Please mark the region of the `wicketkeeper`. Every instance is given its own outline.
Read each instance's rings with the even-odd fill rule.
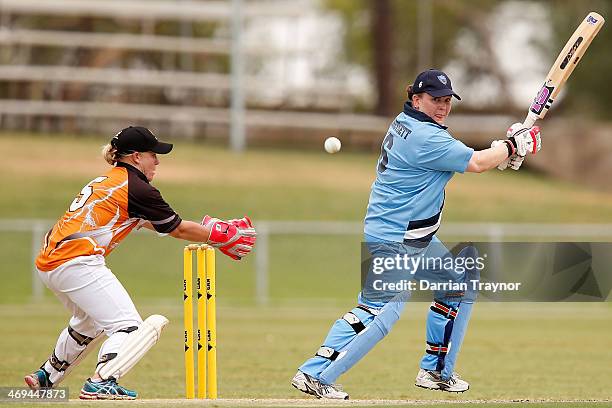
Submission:
[[[64,215],[45,236],[42,248],[36,260],[36,265],[40,278],[72,314],[67,326],[61,333],[47,361],[37,370],[25,377],[25,381],[31,389],[50,388],[58,385],[98,342],[106,338],[98,354],[98,363],[91,377],[86,380],[80,392],[81,399],[136,399],[137,393],[121,386],[116,382],[131,369],[155,343],[168,320],[160,315],[153,315],[143,321],[126,290],[105,263],[105,259],[132,230],[144,227],[161,234],[193,242],[208,243],[237,261],[250,253],[256,241],[256,232],[248,217],[225,221],[207,216],[200,223],[184,220],[166,203],[157,189],[150,184],[155,175],[159,160],[157,155],[169,153],[174,145],[159,141],[147,128],[131,126],[120,131],[103,150],[104,159],[113,167],[103,175],[94,179],[85,186],[72,202]]]
[[[473,172],[479,173],[498,167],[502,169],[508,166],[518,170],[526,154],[535,154],[542,147],[539,127],[525,128],[519,123],[512,125],[507,132],[507,139],[492,142],[491,148],[475,151],[452,137],[444,123],[451,110],[452,97],[461,99],[452,89],[451,82],[446,74],[437,70],[429,70],[419,74],[412,85],[407,88],[408,98],[401,113],[392,122],[382,144],[376,179],[372,186],[364,225],[364,240],[373,257],[391,258],[406,255],[417,257],[433,254],[444,257],[452,256],[435,235],[441,224],[445,187],[455,173]],[[358,297],[358,305],[335,322],[316,354],[301,365],[292,381],[293,387],[319,398],[348,399],[348,394],[334,384],[340,375],[347,371],[371,350],[390,330],[399,317],[409,296],[408,291],[387,291],[381,294],[365,285]],[[423,388],[453,392],[464,392],[470,385],[455,373],[453,369],[471,314],[475,293],[459,293],[452,291],[436,291],[427,319],[425,350],[415,384]],[[435,272],[435,279],[444,280],[448,274],[457,282],[467,282],[471,271],[441,270]],[[460,256],[475,257],[473,248],[467,247]]]

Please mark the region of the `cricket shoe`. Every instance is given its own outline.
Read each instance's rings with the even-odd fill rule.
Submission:
[[[52,388],[53,384],[49,378],[49,374],[45,370],[41,368],[30,374],[24,377],[24,381],[31,390],[35,390]]]
[[[432,390],[436,390],[459,393],[467,391],[469,388],[469,383],[466,381],[461,379],[457,373],[453,373],[451,377],[447,380],[442,379],[440,371],[430,370],[426,370],[421,368],[415,380],[415,385],[419,387]]]
[[[137,398],[137,392],[126,389],[118,384],[115,378],[109,376],[109,379],[99,382],[93,382],[90,378],[85,382],[80,392],[79,399],[95,400],[133,400]]]
[[[333,384],[330,385],[321,383],[320,381],[309,375],[298,370],[291,382],[292,386],[301,391],[307,394],[312,395],[318,398],[349,400],[349,395],[341,389],[339,385]]]

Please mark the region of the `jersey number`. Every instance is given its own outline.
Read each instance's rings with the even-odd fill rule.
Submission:
[[[93,189],[92,184],[99,183],[103,181],[108,177],[102,176],[96,178],[90,182],[83,188],[78,196],[74,200],[69,207],[69,211],[73,212],[79,209],[84,206],[86,202],[90,197],[93,193]]]
[[[378,169],[379,172],[382,173],[387,169],[388,159],[388,150],[392,149],[393,143],[393,136],[389,131],[386,135],[381,146],[381,156],[379,160]]]

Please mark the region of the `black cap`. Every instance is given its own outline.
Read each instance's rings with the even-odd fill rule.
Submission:
[[[160,142],[152,132],[147,128],[136,126],[130,126],[120,131],[111,141],[111,145],[117,149],[118,153],[122,153],[145,152],[150,151],[159,154],[167,154],[172,150],[173,145],[169,143]]]
[[[451,82],[448,76],[444,72],[434,69],[430,69],[419,74],[416,78],[411,91],[416,94],[417,93],[425,92],[434,97],[439,97],[452,95],[459,100],[461,100],[460,96],[453,91]]]

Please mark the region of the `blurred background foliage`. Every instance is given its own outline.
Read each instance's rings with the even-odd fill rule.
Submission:
[[[345,23],[344,44],[345,58],[350,62],[365,66],[375,80],[378,97],[374,111],[380,114],[392,114],[405,97],[405,87],[419,71],[432,67],[443,67],[453,60],[462,59],[469,79],[475,79],[483,75],[493,76],[501,90],[501,99],[494,110],[507,112],[517,109],[506,95],[510,80],[496,61],[492,30],[505,28],[489,25],[492,13],[507,1],[499,0],[428,0],[424,1],[384,0],[326,0],[324,6],[339,13]],[[571,89],[572,97],[555,108],[577,110],[581,113],[606,118],[612,102],[602,89],[602,83],[612,66],[612,54],[607,50],[612,39],[612,31],[605,25],[587,52],[588,57],[579,65],[566,89]],[[513,1],[530,5],[536,3],[542,5],[551,19],[542,24],[549,24],[553,36],[551,44],[535,44],[544,48],[544,53],[553,61],[581,19],[590,11],[596,11],[604,16],[608,15],[612,4],[611,0],[580,1]],[[420,66],[416,51],[419,45],[419,7],[431,7],[431,39],[433,51],[429,66]],[[484,53],[484,58],[472,59],[456,51],[455,40],[459,34],[467,35],[477,43],[480,53]],[[513,25],[513,21],[506,21],[507,26]]]
[[[580,21],[592,10],[608,16],[612,0],[243,0],[251,15],[243,19],[241,40],[244,56],[242,65],[244,80],[245,106],[252,120],[244,134],[250,147],[304,147],[320,149],[321,142],[331,134],[342,138],[344,150],[377,152],[389,118],[397,114],[406,98],[405,88],[420,71],[434,67],[447,71],[462,98],[449,121],[454,136],[476,149],[488,146],[493,135],[503,135],[510,123],[521,120],[556,56]],[[91,16],[85,9],[79,17],[46,11],[30,14],[4,8],[0,41],[0,94],[3,130],[69,134],[110,134],[134,121],[164,134],[224,144],[230,133],[230,115],[234,78],[231,72],[232,13],[209,20],[143,13],[150,5],[141,1],[138,15],[106,14]],[[612,68],[612,56],[608,51],[612,35],[607,22],[557,99],[545,122],[545,134],[554,136],[555,143],[547,144],[547,153],[530,160],[527,166],[567,180],[610,190],[612,130],[608,113],[611,103],[603,84]],[[58,44],[27,40],[28,35],[43,36],[47,33],[72,33]],[[223,3],[201,0],[183,5],[206,12]],[[80,33],[107,40],[101,44],[79,37]],[[129,46],[106,45],[120,37]],[[257,14],[253,10],[272,6],[275,11]],[[196,45],[187,51],[180,49],[184,40]],[[355,114],[351,120],[341,120],[343,114]],[[157,40],[173,46],[155,47]],[[134,46],[135,38],[147,44]],[[565,165],[557,165],[561,156]]]
[[[460,62],[465,74],[464,83],[485,77],[500,90],[495,103],[472,107],[469,103],[462,104],[458,109],[488,113],[524,111],[524,107],[512,102],[510,88],[517,78],[509,78],[507,70],[503,69],[495,55],[500,50],[495,36],[515,23],[508,20],[499,25],[493,16],[505,5],[512,4],[516,7],[525,7],[525,18],[530,17],[528,7],[538,5],[544,9],[547,19],[541,23],[546,32],[553,33],[550,40],[535,41],[547,58],[545,71],[587,11],[597,11],[605,17],[612,8],[612,0],[567,1],[561,0],[320,0],[323,10],[339,14],[344,26],[341,55],[337,55],[338,66],[345,62],[365,68],[372,82],[374,98],[368,106],[355,101],[356,110],[388,116],[394,114],[405,98],[405,87],[419,71],[432,67],[443,68],[453,62]],[[228,55],[194,54],[187,58],[179,53],[140,52],[117,49],[83,49],[75,46],[69,53],[65,49],[38,47],[25,55],[10,54],[13,63],[22,59],[29,64],[40,65],[51,64],[94,67],[113,67],[227,73],[231,69]],[[80,17],[12,16],[11,26],[49,30],[92,32],[114,32],[202,38],[223,38],[227,36],[227,28],[222,23],[211,21],[185,24],[175,21],[140,21],[106,18]],[[572,97],[557,104],[556,109],[563,109],[600,118],[606,118],[612,102],[602,90],[602,83],[612,66],[612,54],[607,51],[612,38],[612,31],[605,25],[588,51],[587,55],[566,86]],[[148,90],[147,97],[171,104],[173,98],[167,92]],[[478,49],[477,53],[463,51],[456,40],[464,36]],[[430,38],[427,43],[431,49],[424,58],[420,58],[424,37]],[[65,99],[78,99],[83,87],[76,86]],[[196,101],[198,97],[189,93],[188,98]],[[223,97],[219,104],[223,105],[226,101]]]
[[[586,115],[609,120],[612,101],[605,90],[606,83],[612,66],[612,54],[609,49],[612,42],[612,31],[610,27],[610,14],[612,10],[612,1],[606,0],[572,1],[555,0],[542,2],[549,7],[551,15],[555,46],[559,49],[563,46],[574,29],[576,16],[584,14],[586,9],[596,11],[608,20],[587,52],[588,58],[584,58],[580,63],[580,69],[575,69],[567,88],[571,90],[572,97],[563,101],[563,106],[558,107]]]

